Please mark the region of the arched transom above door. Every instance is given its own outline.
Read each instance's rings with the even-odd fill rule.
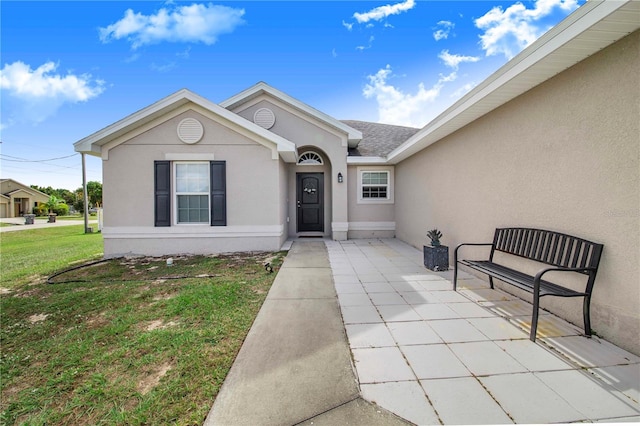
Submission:
[[[299,156],[298,165],[323,165],[323,160],[321,156],[315,152],[311,151],[307,151],[305,152]]]

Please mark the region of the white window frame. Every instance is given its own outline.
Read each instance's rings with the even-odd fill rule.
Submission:
[[[324,165],[323,157],[321,155],[314,151],[312,151],[308,150],[300,154],[299,159],[297,163],[298,166],[311,166]],[[317,162],[310,162],[308,163],[300,162],[300,159],[306,155],[313,155],[317,157]]]
[[[357,167],[357,180],[358,200],[358,204],[394,204],[394,167],[376,166],[371,167]],[[387,173],[387,194],[386,198],[363,198],[363,189],[366,185],[363,184],[363,175],[366,173]],[[374,185],[378,187],[383,185]]]
[[[172,199],[173,207],[174,225],[179,226],[195,226],[210,225],[211,221],[211,209],[210,166],[209,168],[210,163],[206,161],[174,161],[172,164],[172,180],[171,184],[172,188]],[[208,191],[204,192],[178,192],[177,177],[178,165],[188,165],[199,164],[206,165],[208,185]],[[207,204],[208,218],[206,222],[179,222],[179,206],[178,197],[181,195],[207,195]]]

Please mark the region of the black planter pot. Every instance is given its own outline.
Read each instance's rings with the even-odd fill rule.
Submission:
[[[447,246],[427,246],[423,246],[424,260],[424,264],[426,268],[435,271],[445,271],[449,269],[449,254]]]

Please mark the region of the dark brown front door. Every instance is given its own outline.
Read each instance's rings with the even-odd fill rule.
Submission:
[[[324,197],[323,193],[324,185],[324,178],[323,173],[297,173],[297,232],[324,232]]]

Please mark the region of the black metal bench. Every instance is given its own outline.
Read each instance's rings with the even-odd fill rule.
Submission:
[[[540,297],[546,296],[573,297],[584,297],[583,312],[585,335],[591,336],[590,315],[590,300],[602,251],[603,245],[572,236],[551,231],[527,228],[499,228],[495,230],[493,243],[464,243],[456,247],[454,254],[454,270],[453,289],[457,289],[458,264],[463,265],[489,275],[490,288],[494,288],[493,278],[514,286],[533,294],[533,310],[530,335],[530,340],[535,341],[536,335]],[[542,269],[534,276],[522,272],[493,262],[494,254],[497,251],[550,265]],[[588,276],[584,292],[576,291],[542,279],[547,272],[573,272],[583,274]],[[488,260],[458,260],[458,250],[464,246],[492,246]]]

